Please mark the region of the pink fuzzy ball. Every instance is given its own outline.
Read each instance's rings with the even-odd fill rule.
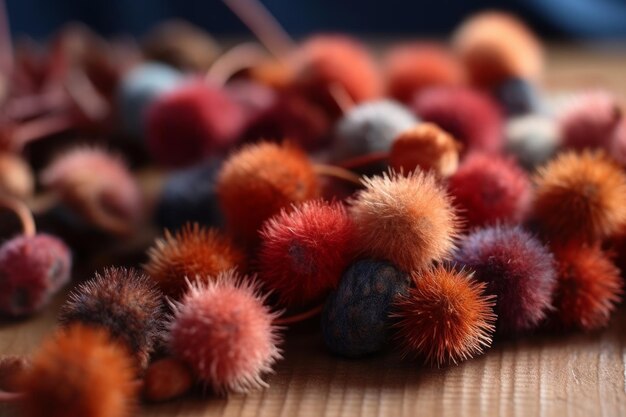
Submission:
[[[56,292],[69,281],[71,266],[71,255],[69,250],[63,242],[52,236],[45,234],[39,234],[34,236],[22,236],[16,237],[4,243],[0,248],[0,312],[14,317],[32,314],[42,309]]]
[[[431,87],[416,95],[412,103],[412,109],[419,117],[425,121],[434,123],[446,131],[463,144],[466,151],[479,150],[489,152],[497,152],[503,147],[503,122],[500,109],[495,101],[488,96],[476,90],[460,87]]]
[[[173,304],[174,314],[169,327],[169,346],[172,353],[190,367],[199,381],[211,387],[215,392],[224,393],[231,391],[245,392],[251,389],[268,386],[262,379],[263,374],[271,371],[274,364],[281,356],[277,345],[279,341],[276,328],[273,323],[277,316],[264,303],[266,296],[260,295],[254,282],[239,276],[232,271],[221,274],[206,284],[193,284],[181,301]]]

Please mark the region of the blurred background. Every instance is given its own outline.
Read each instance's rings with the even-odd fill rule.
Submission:
[[[447,34],[468,14],[488,8],[496,8],[517,13],[537,32],[550,39],[626,39],[626,0],[411,0],[262,0],[265,5],[293,36],[304,36],[315,31],[340,31],[377,36],[418,35],[438,37]],[[218,0],[6,0],[13,33],[44,39],[69,20],[79,20],[105,35],[125,34],[142,35],[158,21],[173,17],[183,18],[203,27],[213,34],[228,36],[246,35],[247,31],[240,21]]]

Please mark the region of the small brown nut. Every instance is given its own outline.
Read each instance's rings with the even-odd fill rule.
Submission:
[[[182,363],[176,359],[172,358],[166,358],[153,362],[148,368],[144,377],[143,395],[146,400],[153,402],[165,401],[179,397],[189,391],[193,383],[193,378],[190,370]]]

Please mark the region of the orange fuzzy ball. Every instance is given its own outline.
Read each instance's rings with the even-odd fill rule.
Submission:
[[[484,348],[490,346],[495,327],[496,316],[493,311],[495,296],[484,295],[486,284],[474,282],[470,273],[448,269],[442,266],[438,266],[413,276],[415,287],[410,289],[407,295],[400,295],[395,304],[397,312],[392,315],[398,318],[398,337],[403,345],[405,355],[422,355],[427,362],[439,366],[449,363],[457,363],[471,358],[482,353]]]
[[[245,277],[241,277],[230,271],[218,276],[216,280],[203,284],[193,285],[180,302],[174,304],[174,315],[170,324],[169,341],[170,349],[175,356],[187,364],[193,371],[199,381],[211,387],[216,393],[225,393],[230,391],[245,392],[251,389],[268,386],[262,379],[263,374],[271,371],[274,364],[281,356],[277,346],[279,339],[276,327],[272,324],[278,315],[272,311],[264,304],[266,297],[259,295],[256,284]]]
[[[227,226],[237,239],[252,247],[258,243],[259,239],[258,231],[264,222],[284,208],[289,209],[291,205],[318,197],[320,193],[320,187],[313,166],[304,152],[290,144],[277,144],[264,142],[245,146],[225,161],[218,176],[216,187],[221,208],[226,220]]]
[[[389,165],[396,171],[410,172],[418,168],[425,171],[431,171],[442,177],[447,177],[453,174],[457,170],[459,161],[459,153],[461,146],[453,137],[433,123],[422,123],[404,132],[394,140],[389,157]]]
[[[620,301],[622,292],[622,281],[619,270],[601,249],[599,245],[586,246],[576,243],[554,250],[557,266],[558,278],[554,301],[553,303],[556,309],[555,318],[563,325],[567,327],[577,327],[587,331],[595,330],[606,326],[612,313]]]
[[[107,332],[76,325],[58,332],[45,342],[33,359],[32,366],[20,382],[21,391],[25,393],[26,398],[21,404],[24,417],[128,417],[135,414],[133,410],[135,389],[132,360],[120,346],[111,342]]]
[[[331,88],[335,85],[342,87],[350,98],[356,103],[374,99],[382,95],[382,82],[379,71],[368,50],[359,41],[343,35],[317,35],[304,42],[294,56],[295,73],[293,87],[315,102],[321,105],[335,115],[342,114],[331,92]]]
[[[520,21],[514,16],[500,12],[485,12],[472,17],[459,28],[454,37],[455,48],[468,73],[470,81],[476,86],[488,88],[498,87],[503,81],[512,78],[520,78],[528,80],[537,80],[542,74],[544,67],[544,59],[542,46],[534,34]]]
[[[357,228],[357,244],[363,253],[377,259],[390,261],[406,272],[426,268],[432,261],[447,258],[454,248],[454,240],[458,232],[458,220],[450,199],[442,185],[438,183],[434,175],[417,171],[405,177],[395,173],[385,174],[364,180],[365,189],[358,192],[352,202],[350,210]]]
[[[543,234],[555,240],[580,238],[589,242],[609,237],[619,231],[626,222],[626,175],[616,163],[601,152],[584,151],[581,155],[573,152],[563,153],[540,169],[535,177],[536,189],[532,214]]]
[[[453,85],[454,86],[462,84],[464,80],[464,73],[462,67],[455,57],[440,45],[416,42],[400,45],[391,49],[385,58],[384,64],[387,81],[387,94],[400,102],[409,103],[416,93],[429,86]]]
[[[196,224],[187,224],[174,234],[166,230],[163,238],[157,239],[153,247],[149,249],[148,254],[149,260],[144,266],[145,271],[158,285],[165,295],[178,300],[188,288],[187,280],[194,282],[200,282],[214,278],[218,273],[238,267],[242,267],[245,263],[245,256],[227,237],[220,234],[217,230],[204,228]]]

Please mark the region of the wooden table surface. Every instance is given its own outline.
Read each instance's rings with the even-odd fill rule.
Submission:
[[[268,377],[271,388],[245,396],[235,395],[228,398],[188,398],[170,403],[144,407],[141,417],[256,416],[433,416],[438,415],[461,416],[552,416],[557,417],[626,416],[626,312],[623,307],[615,316],[608,329],[594,334],[569,334],[535,336],[524,340],[499,342],[483,356],[449,368],[435,369],[424,368],[415,363],[401,361],[393,354],[359,360],[343,360],[330,356],[325,350],[315,322],[301,325],[289,331],[284,345],[285,359],[278,364],[275,375]],[[592,53],[573,48],[558,47],[551,51],[547,85],[554,89],[601,86],[616,90],[623,98],[626,91],[626,51],[618,52],[610,49]],[[29,353],[54,329],[59,300],[42,315],[23,322],[0,322],[0,353]],[[0,405],[0,417],[14,417],[15,409]]]

